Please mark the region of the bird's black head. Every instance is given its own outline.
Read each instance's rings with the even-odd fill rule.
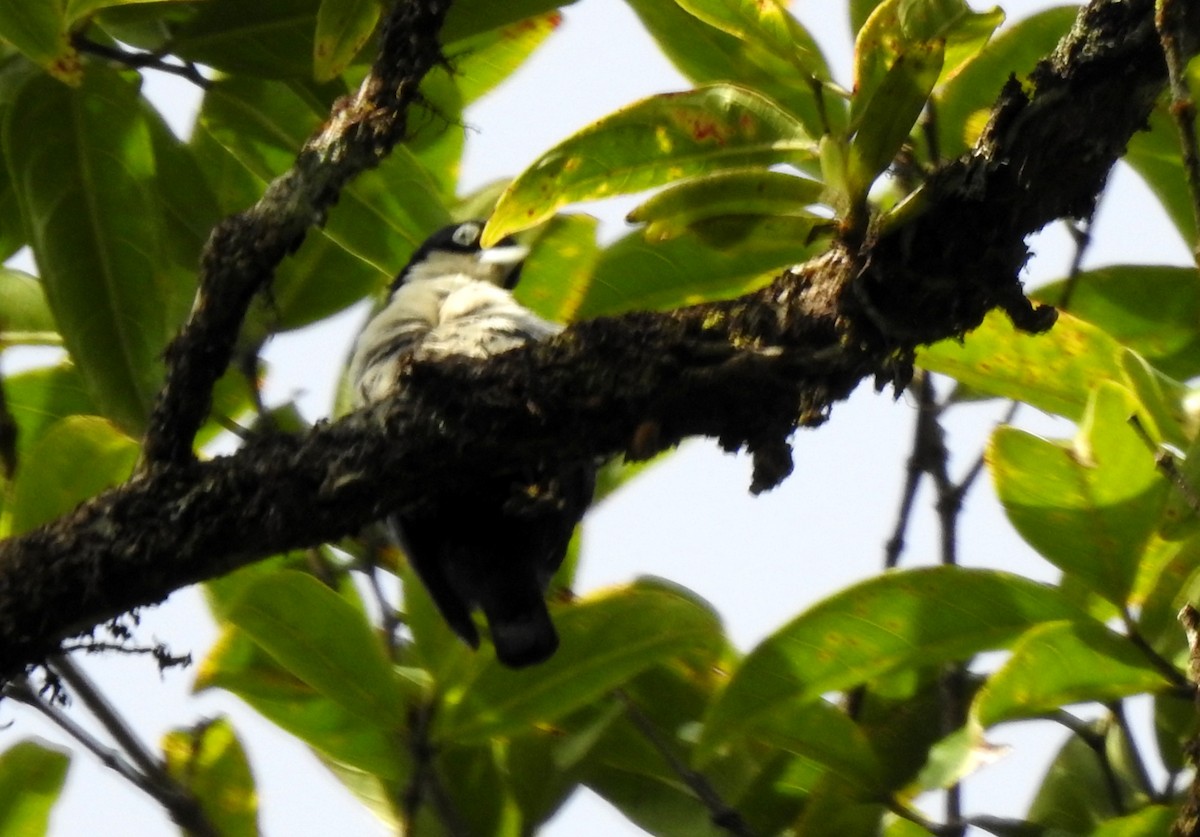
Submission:
[[[416,251],[392,283],[392,291],[410,281],[462,274],[480,281],[486,281],[509,290],[516,286],[519,279],[521,267],[528,250],[510,236],[503,239],[494,247],[482,248],[480,241],[485,222],[481,220],[470,220],[442,228],[431,235]]]

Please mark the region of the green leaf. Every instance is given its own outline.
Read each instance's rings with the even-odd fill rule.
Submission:
[[[1010,658],[987,681],[974,700],[970,713],[985,727],[1020,718],[1036,717],[1075,703],[1094,701],[1105,702],[1136,694],[1159,691],[1171,687],[1169,681],[1128,638],[1118,635],[1098,622],[1052,622],[1034,627],[1013,646]]]
[[[473,103],[492,90],[511,75],[562,23],[562,14],[556,10],[514,22],[448,45],[446,49],[454,64],[455,70],[453,78],[458,87],[464,105]]]
[[[851,196],[864,196],[878,175],[885,171],[900,149],[923,110],[941,70],[944,57],[944,44],[940,41],[913,43],[897,56],[880,80],[861,110],[858,126],[850,145],[847,181]]]
[[[311,77],[318,12],[321,0],[256,0],[252,4],[239,0],[206,0],[197,6],[196,14],[172,27],[171,51],[180,57],[232,74],[274,79]]]
[[[1175,122],[1169,113],[1169,104],[1162,102],[1149,116],[1149,130],[1138,131],[1130,139],[1123,160],[1132,167],[1156,196],[1187,246],[1192,249],[1198,240],[1198,235],[1188,179],[1182,161],[1179,137]]]
[[[441,31],[442,43],[451,44],[464,38],[543,14],[552,10],[573,4],[576,0],[509,0],[503,3],[497,3],[492,0],[457,0],[451,7]]]
[[[407,707],[413,691],[393,672],[380,640],[362,614],[310,574],[285,570],[253,581],[228,611],[229,621],[245,631],[290,672],[349,711],[384,728],[402,728],[407,720]]]
[[[555,612],[554,617],[561,639],[560,648],[548,662],[519,672],[501,666],[490,652],[480,653],[474,675],[459,685],[447,687],[445,708],[434,720],[434,735],[438,740],[466,744],[524,732],[532,724],[549,722],[597,699],[652,665],[683,655],[720,647],[723,641],[718,619],[709,607],[678,588],[644,581],[635,586],[617,589]]]
[[[52,809],[62,790],[70,761],[70,754],[36,739],[26,739],[8,748],[0,757],[0,836],[5,837],[32,837],[49,834],[49,823]]]
[[[69,23],[74,23],[89,15],[101,9],[117,6],[125,6],[143,3],[154,3],[159,2],[163,0],[66,0],[66,17]],[[180,3],[181,0],[174,0]]]
[[[524,264],[515,294],[521,303],[553,322],[569,322],[576,318],[576,313],[588,290],[601,252],[596,240],[597,219],[584,215],[560,215],[551,219],[539,233],[531,254]]]
[[[61,342],[40,281],[35,277],[22,271],[0,266],[0,345],[55,345]]]
[[[711,26],[776,56],[801,72],[819,79],[828,79],[830,74],[827,64],[811,34],[796,20],[778,0],[676,0],[679,6]]]
[[[83,77],[82,66],[77,52],[70,44],[68,22],[61,2],[30,2],[26,0],[0,0],[0,39],[8,42],[58,80],[73,86],[79,85]]]
[[[123,76],[97,67],[89,72],[82,87],[74,91],[43,77],[27,83],[6,115],[3,136],[5,155],[18,193],[47,298],[64,341],[102,411],[132,433],[141,431],[162,377],[162,349],[175,329],[173,301],[179,296],[178,274],[163,271],[153,145],[136,85]]]
[[[1092,746],[1078,735],[1071,735],[1051,763],[1026,816],[1027,821],[1052,829],[1061,829],[1068,834],[1090,834],[1096,826],[1120,813],[1116,799],[1133,799],[1138,792],[1118,771],[1108,776]],[[1104,719],[1088,724],[1091,734],[1103,738],[1110,757],[1114,748],[1121,746],[1119,733],[1108,720]],[[1114,790],[1113,783],[1114,774],[1118,785]]]
[[[850,0],[848,6],[850,21],[851,34],[856,38],[864,25],[878,6],[882,4],[885,0]]]
[[[18,448],[22,455],[56,421],[69,415],[93,415],[96,409],[76,368],[68,363],[57,366],[40,368],[5,377],[4,384],[7,405],[18,427]]]
[[[402,781],[409,771],[408,752],[394,730],[383,728],[342,707],[287,671],[241,630],[227,626],[198,668],[194,689],[221,688],[235,694],[265,718],[306,743],[333,762],[391,781]]]
[[[1137,812],[1108,820],[1089,833],[1091,837],[1145,837],[1145,835],[1168,834],[1179,813],[1175,806],[1161,805],[1151,805]]]
[[[165,734],[162,745],[168,773],[193,796],[216,831],[224,837],[254,837],[258,835],[257,794],[247,757],[230,722],[224,717],[203,722],[190,729],[177,729]]]
[[[1071,27],[1078,12],[1078,6],[1065,5],[1039,12],[1007,28],[994,38],[935,94],[939,146],[943,159],[954,159],[974,145],[1003,86],[1012,74],[1023,79],[1042,58],[1053,50],[1060,39]]]
[[[323,230],[310,232],[299,251],[281,265],[272,286],[270,326],[276,329],[296,328],[325,317],[357,301],[396,272],[431,231],[449,222],[449,214],[441,201],[439,187],[405,148],[397,148],[382,166],[359,177],[343,191]],[[206,94],[194,143],[206,170],[217,173],[211,187],[219,194],[226,194],[224,180],[231,179],[252,201],[265,183],[290,167],[299,148],[322,119],[324,105],[302,89],[283,83],[249,79],[231,79],[216,83]]]
[[[1195,420],[1190,416],[1185,402],[1189,394],[1185,385],[1162,374],[1137,353],[1125,348],[1120,354],[1126,384],[1136,399],[1139,407],[1138,417],[1150,437],[1186,449],[1194,436]]]
[[[85,500],[127,479],[136,463],[139,451],[138,443],[122,433],[107,420],[93,416],[70,416],[55,423],[32,445],[22,458],[14,486],[8,533],[19,534],[61,516]]]
[[[190,311],[196,292],[196,273],[203,247],[215,225],[224,214],[193,149],[176,137],[157,110],[144,97],[140,103],[150,131],[156,164],[155,186],[159,202],[165,251],[172,267],[182,277],[168,286],[173,293],[164,299],[169,323],[182,325]]]
[[[889,573],[852,586],[808,610],[758,645],[740,666],[708,715],[701,747],[708,754],[736,735],[754,727],[761,718],[787,701],[815,700],[825,693],[853,686],[907,666],[924,666],[968,657],[980,651],[1005,647],[1033,624],[1080,616],[1054,589],[1017,576],[992,571],[939,567]]]
[[[1039,409],[1077,420],[1083,415],[1092,389],[1099,380],[1119,381],[1125,378],[1119,360],[1119,345],[1104,332],[1061,311],[1054,328],[1045,334],[1033,335],[1017,331],[1003,313],[991,312],[980,327],[959,342],[948,340],[918,350],[917,362],[923,369],[947,375],[972,388],[993,395],[1019,400]]]
[[[564,204],[642,191],[693,175],[753,165],[763,166],[812,158],[817,149],[799,121],[759,94],[735,85],[721,84],[681,93],[663,94],[646,98],[591,124],[549,151],[512,182],[499,201],[485,233],[489,243],[542,222]]]
[[[1000,499],[1014,527],[1041,555],[1067,573],[1072,574],[1118,607],[1126,606],[1146,543],[1157,527],[1166,496],[1167,484],[1155,466],[1154,457],[1127,421],[1137,408],[1128,391],[1113,383],[1100,384],[1075,441],[1069,444],[1052,442],[1010,427],[999,428],[988,445],[987,458]]]
[[[576,289],[577,306],[571,316],[574,320],[635,310],[664,310],[695,302],[736,296],[762,286],[786,267],[803,262],[819,247],[787,233],[786,218],[760,222],[741,242],[706,241],[697,233],[660,242],[647,242],[639,232],[625,236],[602,251],[589,283]]]
[[[864,731],[841,710],[821,699],[810,701],[802,699],[795,702],[784,702],[760,716],[744,732],[771,747],[787,751],[826,768],[850,785],[871,790],[883,790],[883,769]]]
[[[765,169],[745,169],[706,175],[682,181],[661,191],[629,213],[627,221],[648,224],[645,235],[650,240],[660,240],[678,235],[697,222],[716,217],[735,215],[765,216],[784,215],[811,218],[815,224],[830,222],[828,216],[817,215],[806,208],[820,201],[826,186],[817,181]]]
[[[796,116],[812,136],[818,136],[830,129],[836,130],[845,120],[845,103],[842,98],[798,75],[792,64],[754,43],[741,40],[702,21],[671,0],[626,0],[665,55],[683,75],[696,85],[731,82],[759,91]],[[819,56],[819,51],[813,44],[809,52]],[[829,80],[827,68],[820,77]]]
[[[339,75],[351,62],[373,33],[380,17],[381,7],[378,0],[321,0],[316,21],[316,31],[313,48],[313,75],[318,82],[328,81]]]
[[[1200,375],[1200,279],[1195,268],[1154,265],[1114,265],[1081,273],[1071,280],[1070,314],[1102,329],[1122,344],[1137,351],[1164,373],[1181,381]],[[1057,305],[1066,289],[1067,279],[1039,288],[1031,294],[1037,300]]]

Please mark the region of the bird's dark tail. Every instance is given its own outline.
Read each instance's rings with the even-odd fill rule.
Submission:
[[[480,603],[486,617],[499,661],[508,667],[519,668],[540,663],[551,657],[558,647],[559,639],[541,595],[540,585],[534,581],[530,586],[497,591],[502,594],[517,594],[517,600],[504,596],[499,602],[495,595]]]

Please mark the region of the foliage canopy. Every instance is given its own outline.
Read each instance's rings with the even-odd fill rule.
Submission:
[[[1036,292],[1047,303],[1070,302],[1049,334],[1021,334],[998,312],[965,339],[923,347],[916,366],[954,378],[963,398],[1009,398],[1078,423],[1073,439],[1045,440],[1008,426],[994,432],[985,461],[1014,528],[1063,575],[1049,586],[998,570],[946,566],[892,571],[850,587],[803,612],[744,656],[731,647],[712,608],[686,589],[649,580],[554,605],[562,650],[537,669],[514,673],[457,643],[397,554],[373,556],[403,581],[401,639],[393,645],[370,619],[358,569],[376,546],[367,539],[317,547],[311,556],[280,555],[206,584],[221,639],[197,668],[197,688],[224,688],[306,744],[382,820],[426,833],[519,834],[537,830],[577,786],[586,784],[651,833],[917,834],[930,833],[912,805],[923,792],[955,787],[979,764],[991,725],[1053,715],[1078,732],[1056,758],[1024,823],[990,823],[998,834],[1161,834],[1174,817],[1185,747],[1196,733],[1185,637],[1174,615],[1191,596],[1199,535],[1196,510],[1156,464],[1156,448],[1175,451],[1184,484],[1196,485],[1198,432],[1189,383],[1200,375],[1200,285],[1195,268],[1122,264],[1069,276]],[[1024,78],[1071,27],[1076,9],[1055,7],[1015,23],[957,0],[851,0],[847,9],[856,38],[853,82],[839,86],[813,37],[782,3],[745,0],[626,0],[667,56],[695,87],[634,102],[545,151],[510,181],[468,196],[456,189],[465,108],[509,76],[557,27],[563,2],[454,2],[442,33],[453,66],[434,69],[421,86],[428,113],[383,164],[350,182],[326,220],[276,271],[269,302],[253,309],[240,338],[251,351],[269,334],[313,324],[380,290],[427,233],[453,218],[490,213],[489,238],[522,233],[535,248],[518,293],[539,314],[564,322],[739,296],[819,253],[836,237],[895,229],[920,211],[928,172],[971,149],[1010,74]],[[382,10],[376,0],[215,0],[143,3],[136,0],[0,0],[0,257],[31,247],[38,273],[0,269],[0,346],[63,345],[65,362],[4,378],[4,396],[16,430],[0,520],[3,538],[28,532],[130,476],[164,372],[163,350],[189,314],[203,241],[217,220],[251,205],[331,112],[367,76]],[[254,783],[233,727],[223,720],[167,736],[161,758],[222,835],[256,834]],[[0,755],[0,833],[43,833],[67,764],[59,750],[23,741]],[[1189,247],[1198,243],[1192,193],[1165,95],[1125,159],[1151,186]],[[140,76],[168,64],[206,86],[194,134],[178,140],[140,90]],[[1117,709],[1126,697],[1151,694],[1161,760],[1173,782],[1154,788]],[[559,210],[578,202],[657,189],[629,215],[639,229],[602,247],[592,218]],[[234,372],[219,382],[201,444],[252,412],[253,392]],[[1064,706],[1096,702],[1114,710],[1096,723],[1068,719]],[[612,465],[604,489],[616,490],[638,470]],[[965,668],[979,653],[1007,650],[999,666]],[[555,584],[570,589],[571,561]]]

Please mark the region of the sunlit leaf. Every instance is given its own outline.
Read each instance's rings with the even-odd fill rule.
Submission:
[[[812,157],[817,149],[798,121],[769,100],[748,89],[726,84],[684,92],[653,96],[630,105],[582,129],[538,159],[512,182],[501,198],[488,225],[485,238],[490,242],[540,223],[565,204],[641,191],[689,176],[751,165],[767,165]]]
[[[939,40],[913,43],[897,56],[880,79],[860,111],[860,119],[849,149],[848,186],[851,196],[864,195],[876,177],[888,167],[904,142],[922,111],[941,70],[944,54],[944,44]]]
[[[731,737],[753,727],[766,714],[787,701],[815,700],[826,693],[856,685],[904,667],[961,659],[983,650],[1005,647],[1035,623],[1080,616],[1055,589],[1001,572],[942,567],[888,573],[855,585],[819,603],[766,639],[748,655],[710,711],[704,730],[704,751],[710,753]]]
[[[577,0],[508,0],[502,4],[488,0],[457,0],[451,6],[441,33],[444,43],[450,43],[489,30],[508,25],[573,4]]]
[[[1070,315],[1098,326],[1121,343],[1137,351],[1167,375],[1184,380],[1200,375],[1200,279],[1195,268],[1157,265],[1113,265],[1080,273],[1070,280]],[[1037,300],[1052,304],[1060,303],[1068,283],[1064,280],[1039,288],[1031,294]]]
[[[820,245],[806,241],[803,236],[792,235],[788,218],[753,219],[754,224],[741,230],[746,235],[741,241],[732,243],[721,239],[709,243],[696,229],[687,235],[658,242],[647,242],[639,231],[619,239],[601,252],[589,284],[576,290],[578,302],[573,316],[578,319],[633,310],[663,310],[701,301],[734,297],[761,286],[787,267],[805,261]]]
[[[31,345],[46,344],[53,345],[61,342],[40,281],[34,276],[12,268],[0,267],[0,345]]]
[[[588,290],[601,251],[596,241],[597,219],[584,215],[560,215],[550,220],[539,234],[532,253],[523,266],[520,283],[515,291],[517,298],[526,306],[552,321],[565,323],[573,320]]]
[[[179,784],[190,792],[218,833],[227,837],[253,837],[259,833],[257,819],[258,799],[249,762],[232,726],[227,718],[217,718],[188,729],[175,729],[164,736],[162,746],[168,772]]]
[[[715,613],[692,597],[666,585],[645,583],[604,593],[556,611],[553,617],[561,638],[560,648],[548,662],[519,672],[500,666],[489,651],[481,653],[474,676],[447,692],[445,709],[434,719],[434,735],[443,740],[466,743],[522,732],[532,723],[552,721],[612,690],[646,668],[674,657],[720,646],[724,639]]]
[[[846,781],[867,789],[880,789],[882,782],[883,769],[866,735],[843,711],[822,700],[811,701],[799,700],[796,704],[784,703],[760,716],[746,731],[748,735],[773,747],[782,749],[812,761],[830,770]]]
[[[29,228],[43,286],[62,338],[103,412],[129,430],[140,433],[162,376],[161,353],[177,325],[173,318],[180,291],[180,274],[162,270],[163,254],[156,194],[154,149],[136,85],[126,77],[95,67],[76,91],[43,77],[27,83],[5,117],[4,151]]]
[[[238,696],[265,718],[306,743],[327,758],[356,770],[388,780],[403,780],[410,768],[408,751],[403,746],[395,730],[385,729],[344,708],[286,670],[240,629],[227,626],[198,668],[195,689],[222,688]]]
[[[1096,327],[1061,312],[1053,328],[1045,334],[1032,335],[1016,330],[1006,316],[993,311],[979,327],[960,342],[948,340],[918,350],[917,362],[922,368],[947,375],[975,389],[989,394],[1016,399],[1042,410],[1077,420],[1082,416],[1092,389],[1099,380],[1121,381],[1124,377],[1119,358],[1119,343]]]
[[[1119,607],[1125,605],[1137,573],[1140,557],[1151,534],[1155,531],[1166,496],[1167,483],[1155,466],[1154,456],[1127,421],[1138,409],[1129,393],[1118,385],[1102,383],[1097,389],[1077,438],[1073,443],[1052,442],[1008,426],[995,432],[986,454],[1001,502],[1014,526],[1031,545],[1056,566],[1077,577]]]
[[[1145,835],[1168,834],[1179,815],[1177,806],[1157,804],[1149,806],[1137,812],[1107,820],[1090,833],[1090,837],[1144,837]]]
[[[1162,690],[1171,686],[1165,675],[1153,665],[1147,655],[1130,641],[1095,622],[1051,622],[1031,629],[1013,646],[1011,656],[987,681],[972,703],[972,715],[985,727],[1006,721],[1042,715],[1071,704],[1091,701],[1106,702],[1131,695]]]
[[[49,825],[52,809],[62,791],[70,761],[70,754],[37,739],[26,739],[11,746],[0,755],[0,834],[4,837],[34,837],[50,833]]]
[[[323,230],[311,232],[298,252],[282,263],[273,283],[269,315],[272,329],[296,328],[337,312],[379,286],[398,270],[429,233],[449,221],[449,214],[441,201],[439,188],[406,149],[398,148],[382,166],[357,178],[342,193]],[[323,117],[320,106],[302,90],[283,83],[248,79],[232,79],[216,84],[206,95],[194,142],[207,170],[215,172],[214,191],[223,190],[222,171],[232,157],[241,168],[228,172],[228,178],[252,201],[265,183],[291,166],[296,152]]]
[[[974,144],[985,123],[988,113],[1011,75],[1023,79],[1043,57],[1052,51],[1059,40],[1070,28],[1078,12],[1077,5],[1066,5],[1039,12],[1006,28],[993,39],[935,94],[939,148],[944,159],[954,159]]]
[[[1149,130],[1136,132],[1129,140],[1126,154],[1123,158],[1142,178],[1158,199],[1185,243],[1190,248],[1198,241],[1198,234],[1190,189],[1182,160],[1179,139],[1175,121],[1168,112],[1169,105],[1164,103],[1154,109],[1149,118]]]
[[[778,0],[675,0],[681,7],[713,27],[775,55],[803,72],[821,79],[829,79],[829,69],[816,43],[808,32],[787,10]]]
[[[107,420],[93,416],[70,416],[55,423],[24,453],[15,483],[11,506],[10,533],[22,533],[68,512],[81,502],[128,478],[140,452],[138,443],[123,433]]]
[[[812,136],[818,136],[828,130],[839,130],[845,120],[846,102],[822,85],[808,83],[796,70],[794,64],[753,42],[740,39],[707,23],[687,12],[672,0],[626,0],[665,55],[679,71],[694,84],[703,85],[721,82],[733,82],[762,92],[798,118]],[[812,49],[810,55],[819,55],[819,50]],[[828,80],[828,69],[820,77]]]
[[[556,10],[526,18],[448,45],[447,50],[454,64],[453,78],[461,94],[464,105],[472,103],[485,95],[506,79],[532,55],[558,28],[562,21],[562,14]],[[457,3],[451,9],[459,8]]]
[[[338,75],[347,67],[370,37],[379,19],[382,9],[378,0],[321,0],[316,20],[316,29],[313,47],[313,75],[318,82],[329,81]]]
[[[8,408],[17,424],[19,449],[23,450],[34,442],[59,419],[72,415],[94,415],[95,408],[80,375],[72,364],[55,365],[4,377],[5,396]]]
[[[828,214],[822,216],[806,209],[821,200],[825,185],[817,181],[764,169],[745,169],[699,176],[666,188],[630,212],[627,218],[630,222],[648,224],[645,234],[648,239],[654,240],[672,237],[681,233],[697,222],[716,217],[735,215],[760,216],[787,215],[810,218],[815,225],[829,221]]]
[[[384,728],[400,728],[406,721],[410,690],[393,672],[381,642],[362,614],[311,575],[294,571],[281,571],[254,581],[233,604],[228,614],[229,621],[243,630],[293,674],[346,709]]]
[[[1092,834],[1095,827],[1121,813],[1117,799],[1132,799],[1138,790],[1118,773],[1105,770],[1112,762],[1107,758],[1102,762],[1097,756],[1092,744],[1078,735],[1071,735],[1052,760],[1025,817],[1028,821],[1052,829],[1061,829],[1068,834]],[[1120,746],[1119,733],[1109,721],[1103,719],[1088,724],[1090,735],[1100,739],[1108,751]]]
[[[78,85],[82,79],[82,67],[78,53],[70,43],[67,17],[61,2],[29,2],[25,0],[0,0],[0,38],[11,44],[57,79],[71,85]]]

